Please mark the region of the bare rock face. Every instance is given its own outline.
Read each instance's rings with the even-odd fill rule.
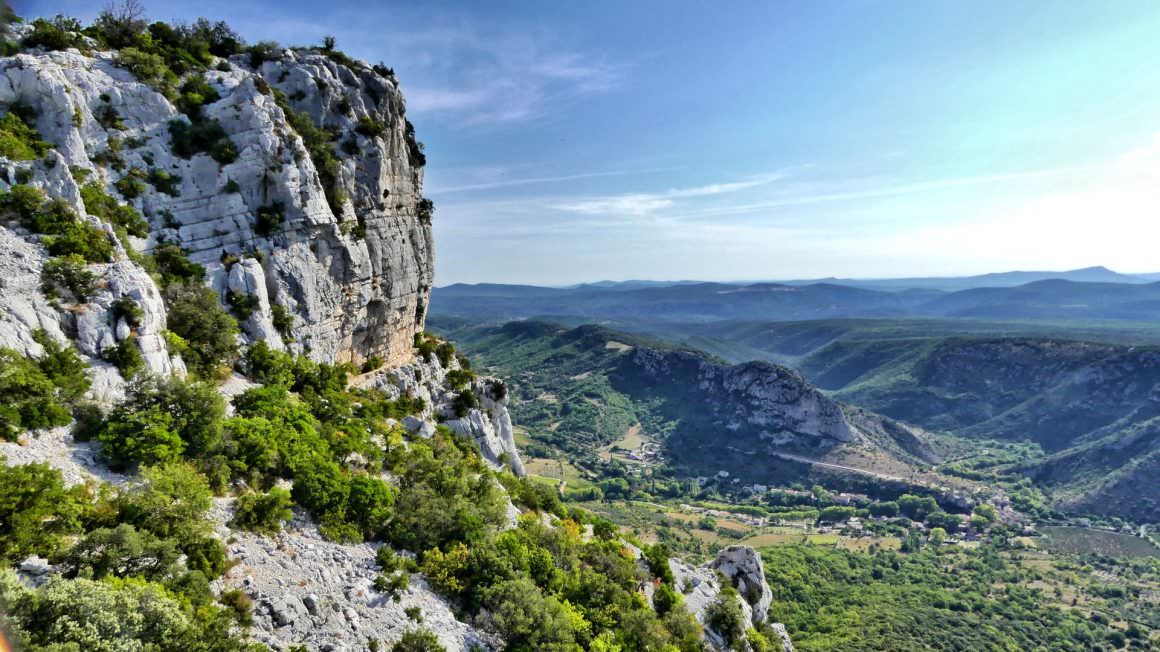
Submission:
[[[665,351],[641,347],[631,352],[631,362],[653,380],[681,384],[692,400],[698,401],[729,431],[747,431],[777,445],[798,439],[846,442],[855,440],[857,436],[844,416],[840,405],[809,384],[800,374],[788,368],[764,362],[752,362],[730,366],[715,363],[699,355],[681,351]]]
[[[722,549],[710,567],[720,573],[731,582],[750,609],[752,623],[756,624],[764,621],[772,600],[772,593],[765,579],[763,564],[759,554],[752,547],[735,545]]]
[[[393,366],[410,359],[413,334],[422,330],[434,270],[429,205],[422,201],[422,153],[404,116],[405,104],[394,75],[358,64],[348,67],[317,53],[289,50],[253,69],[247,56],[234,57],[227,70],[208,70],[205,78],[221,98],[203,108],[205,118],[220,123],[238,155],[225,165],[203,152],[185,158],[173,147],[170,124],[190,122],[168,99],[117,66],[112,53],[53,52],[0,58],[0,105],[23,104],[37,116],[35,127],[54,147],[51,163],[33,161],[29,183],[69,202],[84,216],[77,178],[96,182],[117,198],[116,182],[127,178],[154,179],[163,172],[169,184],[139,183],[139,194],[127,199],[150,221],[150,237],[134,244],[145,252],[163,240],[178,243],[207,270],[207,282],[224,295],[229,290],[255,296],[255,310],[243,325],[248,341],[263,339],[278,347],[282,338],[275,330],[275,310],[287,312],[292,327],[285,329],[288,347],[320,361],[358,363],[375,354]],[[36,288],[21,289],[25,305],[6,300],[0,318],[0,345],[28,344],[31,330],[14,326],[60,322],[38,303]],[[282,107],[292,109],[329,134],[333,161],[312,156]],[[124,259],[113,264],[122,281],[110,284],[112,294],[159,295],[140,267]],[[163,341],[141,341],[148,366],[156,373],[173,373],[179,365],[165,359]],[[96,304],[81,347],[107,345],[116,334],[97,327],[104,304]],[[22,265],[30,275],[36,265],[25,251],[0,250],[0,269]],[[16,176],[14,164],[0,159],[0,186],[7,187]],[[163,327],[164,314],[146,306],[149,318]]]

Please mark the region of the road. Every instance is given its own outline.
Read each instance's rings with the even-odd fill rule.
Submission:
[[[773,452],[772,455],[782,459],[850,472],[871,476],[881,479],[899,482],[906,482],[903,478],[864,469],[829,463],[814,459],[786,453]]]

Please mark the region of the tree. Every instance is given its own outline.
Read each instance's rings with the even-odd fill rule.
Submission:
[[[568,611],[556,598],[544,595],[539,587],[526,578],[519,578],[503,582],[489,589],[485,594],[485,604],[489,612],[489,622],[508,644],[508,650],[559,650],[570,649],[575,640]]]
[[[940,527],[933,527],[929,533],[929,540],[932,545],[938,546],[945,542],[947,538],[947,534],[946,530]]]
[[[238,497],[235,503],[235,514],[230,526],[254,532],[272,535],[280,531],[284,522],[293,518],[291,493],[279,487],[274,487],[268,493],[248,492]]]
[[[718,597],[708,608],[705,614],[705,625],[721,636],[728,646],[733,646],[744,638],[747,626],[736,590],[729,587],[724,587]]]
[[[216,294],[211,290],[197,282],[176,282],[164,290],[164,297],[168,312],[168,325],[170,330],[185,340],[188,345],[186,361],[190,369],[200,377],[210,379],[218,378],[233,364],[238,354],[235,336],[238,331],[236,320],[223,309]]]
[[[79,489],[66,489],[61,479],[60,472],[43,463],[8,467],[0,456],[0,561],[14,561],[30,554],[49,556],[56,554],[64,544],[65,537],[78,533],[81,527],[80,520],[83,510]]]
[[[110,576],[122,577],[137,576],[153,580],[164,579],[174,571],[179,553],[173,540],[159,538],[148,532],[141,532],[131,525],[122,523],[113,529],[101,528],[89,533],[70,550],[64,561],[66,575],[70,577],[82,576],[92,579],[100,579]]]

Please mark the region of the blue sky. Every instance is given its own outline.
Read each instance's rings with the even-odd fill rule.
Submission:
[[[151,17],[189,20],[200,15],[227,20],[249,40],[274,39],[286,44],[316,43],[329,33],[352,55],[396,68],[408,99],[408,111],[428,149],[427,192],[436,202],[437,283],[496,281],[548,284],[627,278],[732,280],[854,276],[944,275],[1015,269],[1061,269],[1101,264],[1127,272],[1160,271],[1160,73],[1160,2],[728,2],[272,2],[267,0],[179,2],[146,1]],[[62,12],[90,18],[95,2],[35,0],[13,3],[23,16]]]

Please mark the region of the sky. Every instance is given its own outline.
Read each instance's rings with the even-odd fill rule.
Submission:
[[[396,69],[412,120],[428,154],[425,191],[435,202],[436,282],[560,284],[609,279],[767,280],[830,277],[942,276],[1023,269],[1058,270],[1102,264],[1121,272],[1160,272],[1160,37],[1160,3],[1152,1],[1045,2],[969,1],[692,2],[680,0],[617,2],[370,2],[274,0],[144,1],[152,19],[224,19],[250,41],[272,39],[284,44],[317,44],[328,34],[350,55]],[[15,0],[21,16],[65,13],[89,20],[99,4],[73,0]]]

